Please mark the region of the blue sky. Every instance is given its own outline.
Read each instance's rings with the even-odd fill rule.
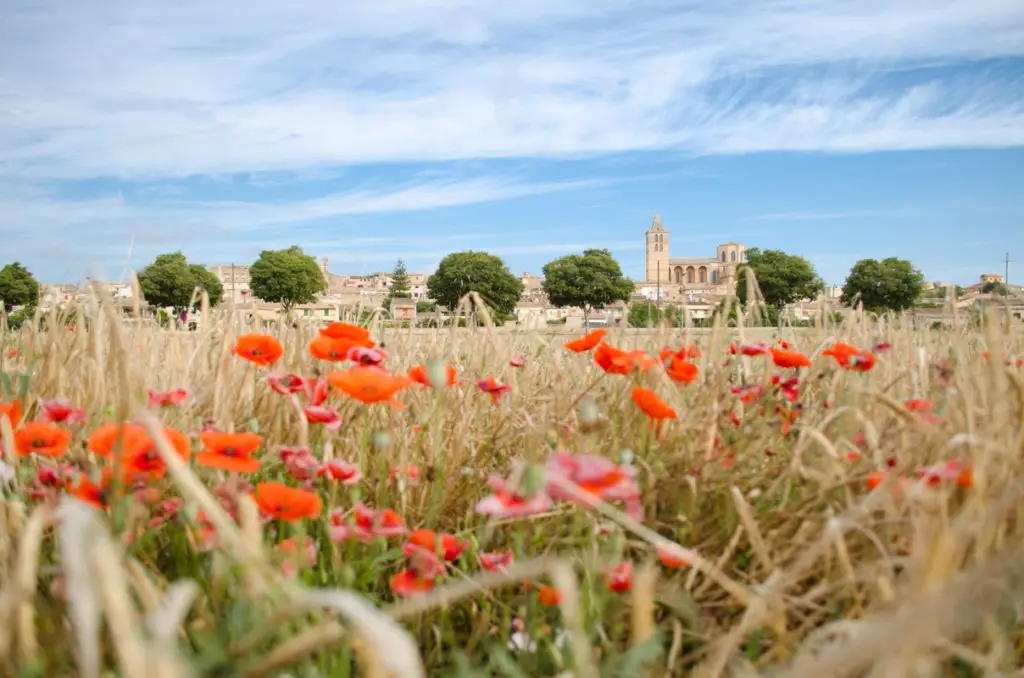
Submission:
[[[504,4],[482,0],[253,0],[243,6],[224,0],[128,3],[9,0],[0,10],[0,262],[19,259],[45,281],[77,281],[87,274],[117,280],[126,264],[139,269],[160,252],[182,249],[196,263],[248,263],[262,250],[299,244],[341,274],[387,270],[402,256],[413,270],[430,272],[447,252],[481,248],[502,256],[512,270],[538,273],[546,260],[591,246],[610,248],[630,276],[643,276],[643,234],[657,210],[671,233],[673,256],[708,256],[719,242],[731,240],[806,255],[829,283],[841,283],[853,262],[862,257],[906,256],[931,279],[971,284],[981,272],[1002,272],[1004,252],[1011,253],[1010,281],[1024,282],[1024,8],[1019,0],[528,0]]]

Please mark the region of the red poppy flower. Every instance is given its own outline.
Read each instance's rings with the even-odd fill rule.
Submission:
[[[275,519],[290,522],[296,522],[304,518],[316,518],[322,510],[322,499],[314,492],[294,488],[279,482],[265,482],[257,484],[253,496],[254,501],[263,513]]]
[[[203,451],[196,455],[196,462],[203,466],[240,473],[253,473],[258,471],[260,467],[260,461],[252,457],[262,443],[262,437],[253,433],[226,433],[209,431],[201,433],[200,437],[205,447]]]
[[[448,562],[454,561],[468,545],[468,541],[460,540],[452,534],[439,534],[431,530],[421,529],[412,532],[409,536],[409,543],[432,552],[437,552]]]
[[[596,348],[607,334],[607,330],[603,329],[597,329],[579,338],[570,341],[564,344],[565,348],[574,352],[586,352]]]
[[[239,336],[232,353],[261,367],[265,367],[278,361],[283,356],[283,347],[277,339],[269,335],[253,333]]]
[[[156,408],[180,405],[187,400],[187,391],[180,388],[168,391],[160,391],[148,390],[148,406],[151,408]]]
[[[67,451],[71,436],[70,432],[49,422],[36,421],[28,423],[14,433],[14,444],[18,455],[24,457],[33,454],[37,454],[42,456],[57,457],[62,455]]]
[[[46,400],[41,403],[41,407],[43,411],[43,418],[49,422],[70,424],[82,423],[86,421],[86,415],[83,409],[73,408],[69,400],[65,399]]]

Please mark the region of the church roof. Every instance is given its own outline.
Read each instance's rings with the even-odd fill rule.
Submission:
[[[661,221],[660,214],[656,212],[651,226],[648,233],[653,232],[666,232],[663,226]]]

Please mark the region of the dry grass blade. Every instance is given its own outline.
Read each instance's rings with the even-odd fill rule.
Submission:
[[[572,650],[576,669],[575,673],[578,678],[599,678],[599,672],[586,630],[583,625],[580,610],[580,601],[578,580],[571,566],[564,562],[558,562],[552,567],[551,580],[561,593],[559,604],[565,626],[569,635],[569,643]]]
[[[99,641],[101,620],[101,604],[94,587],[91,558],[83,557],[87,553],[97,530],[97,522],[94,510],[77,500],[68,498],[62,501],[58,510],[61,560],[65,577],[70,619],[74,630],[78,672],[82,678],[99,678],[101,654]]]
[[[819,678],[823,676],[836,677],[859,675],[873,664],[896,654],[909,652],[926,646],[935,639],[951,637],[973,626],[982,618],[1001,606],[1020,603],[1024,596],[1024,584],[1020,564],[1024,558],[1024,548],[1017,548],[959,577],[947,587],[914,600],[906,601],[893,611],[855,622],[845,622],[853,632],[817,650],[814,654],[804,653],[797,656],[789,670],[776,674],[777,678]]]
[[[406,631],[395,620],[372,605],[362,597],[348,591],[321,589],[300,589],[293,594],[293,600],[300,606],[311,610],[327,608],[338,612],[348,621],[353,632],[365,640],[375,662],[393,678],[424,678],[426,674],[417,645]]]
[[[35,657],[37,646],[34,609],[32,597],[35,591],[38,574],[39,561],[44,531],[52,520],[52,509],[45,505],[36,508],[32,513],[18,542],[14,582],[17,591],[21,593],[23,602],[19,605],[17,630],[19,641],[19,652],[23,661],[29,661]]]

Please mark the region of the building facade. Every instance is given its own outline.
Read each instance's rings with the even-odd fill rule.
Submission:
[[[703,296],[718,296],[727,294],[734,287],[737,266],[746,261],[746,245],[730,242],[716,246],[716,257],[671,257],[670,252],[670,234],[661,221],[660,215],[656,214],[652,224],[645,235],[646,284],[670,288],[669,293],[692,294]]]

